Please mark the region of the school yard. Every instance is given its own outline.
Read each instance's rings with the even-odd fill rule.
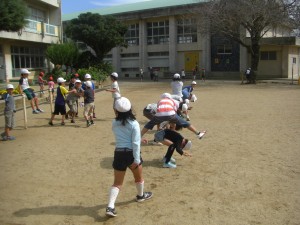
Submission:
[[[161,160],[167,149],[163,146],[143,145],[142,151],[145,185],[145,191],[151,190],[154,194],[153,199],[140,203],[134,201],[136,191],[131,172],[127,172],[123,188],[118,197],[116,207],[118,214],[116,218],[108,219],[105,214],[109,188],[113,181],[113,170],[111,166],[113,158],[114,142],[111,127],[113,116],[111,94],[104,91],[96,93],[96,125],[88,128],[82,117],[82,107],[75,125],[67,121],[65,126],[60,125],[59,116],[54,122],[54,127],[49,127],[50,109],[49,104],[42,104],[45,114],[31,115],[31,109],[27,108],[28,118],[28,130],[23,128],[23,114],[21,110],[16,113],[17,128],[11,134],[17,137],[15,141],[0,142],[0,225],[130,225],[150,225],[154,224],[175,225],[300,225],[300,86],[276,83],[260,83],[256,85],[242,85],[234,81],[208,81],[204,83],[198,82],[195,92],[198,98],[190,112],[191,123],[201,130],[206,129],[208,134],[200,141],[192,133],[185,129],[180,132],[193,141],[192,158],[182,157],[174,152],[178,167],[174,169],[162,168]],[[143,108],[149,103],[158,101],[160,94],[171,91],[170,81],[158,82],[119,81],[122,95],[130,99],[136,112],[141,128],[147,121],[142,114]],[[4,130],[4,117],[0,116],[0,129]],[[144,136],[152,140],[154,130]]]

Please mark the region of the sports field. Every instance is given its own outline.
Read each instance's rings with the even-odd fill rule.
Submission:
[[[74,125],[67,120],[65,126],[60,126],[59,115],[54,122],[54,127],[49,127],[50,109],[49,104],[42,104],[43,114],[33,115],[28,107],[28,130],[23,129],[23,114],[20,110],[16,114],[17,128],[11,133],[16,137],[15,141],[0,142],[0,225],[94,225],[98,224],[115,225],[274,225],[300,225],[300,86],[296,85],[265,83],[254,85],[242,85],[234,81],[208,81],[204,83],[199,82],[194,92],[198,98],[189,114],[193,125],[200,130],[208,130],[203,140],[198,140],[195,135],[185,129],[180,132],[194,143],[191,151],[194,157],[182,157],[175,152],[174,156],[177,161],[177,169],[162,168],[161,160],[167,150],[165,146],[142,145],[142,150],[145,191],[152,191],[154,195],[151,200],[140,203],[135,202],[136,188],[130,171],[126,175],[125,182],[116,202],[117,218],[108,219],[105,215],[109,188],[113,182],[113,172],[112,165],[114,146],[114,139],[111,128],[111,124],[114,117],[111,94],[104,91],[97,92],[95,101],[97,118],[94,126],[87,128],[82,115],[83,108]],[[130,99],[141,127],[148,121],[142,114],[143,108],[150,103],[157,102],[162,93],[171,91],[170,82],[131,82],[119,81],[122,95]],[[4,129],[4,117],[0,116],[0,130]],[[154,130],[144,136],[149,139],[153,139]]]

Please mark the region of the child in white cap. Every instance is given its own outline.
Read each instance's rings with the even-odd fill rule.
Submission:
[[[175,73],[173,77],[173,79],[171,83],[172,93],[174,95],[178,95],[176,96],[182,97],[182,93],[183,81],[182,83],[181,78],[179,74],[177,73]]]
[[[140,145],[141,143],[140,128],[139,124],[136,119],[135,115],[133,115],[131,108],[131,102],[126,98],[122,97],[117,99],[115,103],[116,117],[113,121],[112,126],[113,134],[114,132],[116,146],[115,147],[113,166],[114,170],[114,182],[110,189],[109,196],[109,201],[108,205],[106,209],[106,215],[110,217],[114,217],[118,215],[115,210],[115,202],[122,186],[127,168],[129,168],[134,176],[137,192],[136,201],[141,202],[150,199],[152,196],[152,192],[144,192],[144,180],[142,174],[142,163],[143,161],[140,154]]]
[[[86,120],[87,126],[88,127],[92,125],[94,125],[93,117],[94,101],[94,92],[92,88],[92,83],[91,81],[87,81],[85,82],[86,88],[83,95],[84,99],[84,116]]]
[[[121,95],[119,87],[117,80],[118,80],[118,74],[115,72],[113,72],[110,76],[112,83],[111,82],[111,87],[112,88],[108,89],[105,90],[112,93],[112,98],[114,99],[113,104],[113,109],[116,114],[115,107],[115,101],[121,97]]]
[[[6,88],[7,92],[4,96],[5,104],[4,112],[5,122],[5,131],[2,133],[1,134],[2,141],[12,140],[16,140],[14,136],[10,136],[10,131],[14,128],[15,124],[15,119],[14,114],[16,111],[15,107],[15,103],[13,95],[14,86],[12,84],[8,84]]]
[[[89,74],[85,74],[85,78],[84,76],[85,81],[89,81],[92,83],[92,87],[91,87],[93,91],[94,95],[94,99],[95,97],[95,85],[93,81],[92,80],[92,76]],[[93,112],[93,118],[96,118],[95,109],[95,104],[94,106],[92,114]],[[82,85],[82,89],[85,90],[86,90],[86,83],[84,82]]]

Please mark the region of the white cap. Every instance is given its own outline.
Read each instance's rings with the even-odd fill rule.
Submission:
[[[175,73],[173,77],[176,79],[180,78],[180,74],[176,73]]]
[[[196,95],[193,94],[191,98],[191,102],[195,102],[197,99]]]
[[[86,86],[91,88],[92,86],[92,82],[91,81],[87,81],[85,82],[84,82]]]
[[[195,85],[197,84],[196,81],[191,81],[193,82],[190,84]]]
[[[118,74],[115,72],[114,71],[111,75],[111,76],[115,76],[114,77],[118,78]]]
[[[21,71],[21,74],[30,74],[30,72],[26,69],[21,69],[20,73]]]
[[[64,79],[65,78],[60,77],[57,79],[57,83],[63,83],[67,81]]]
[[[130,99],[124,98],[126,97],[122,97],[118,99],[115,102],[115,109],[119,112],[128,112],[131,108],[131,104],[129,100]]]
[[[167,93],[163,93],[161,96],[161,99],[166,98],[172,99],[170,98],[172,98],[171,94]]]
[[[11,84],[7,84],[6,90],[7,89],[14,89],[14,86]]]
[[[189,140],[184,147],[183,150],[190,150],[192,147],[192,142]]]
[[[85,74],[85,79],[91,79],[91,75],[89,74]]]
[[[185,112],[188,110],[188,106],[185,102],[182,106],[182,111]]]
[[[81,80],[77,79],[76,78],[75,83],[81,83]]]

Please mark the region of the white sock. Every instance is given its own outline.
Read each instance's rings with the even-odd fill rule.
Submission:
[[[119,193],[119,188],[114,186],[113,185],[110,189],[109,194],[109,200],[108,207],[109,207],[114,209],[115,207],[115,202],[117,197]]]
[[[143,196],[144,192],[144,181],[140,182],[136,182],[136,186],[138,194],[138,196]]]

